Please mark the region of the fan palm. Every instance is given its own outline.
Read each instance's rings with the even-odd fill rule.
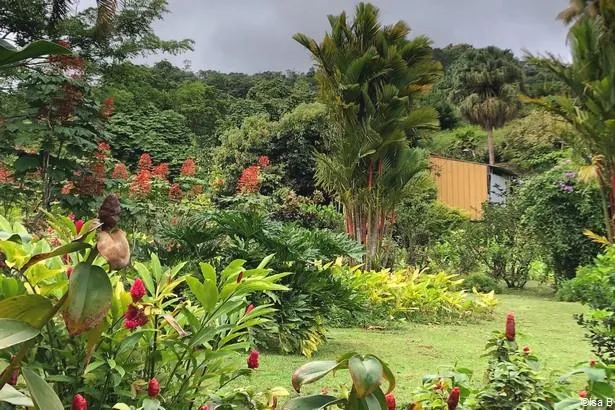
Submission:
[[[408,137],[423,127],[436,127],[438,114],[432,108],[413,108],[413,98],[418,94],[427,91],[441,72],[441,65],[433,60],[430,41],[422,36],[408,40],[409,27],[401,21],[389,26],[383,26],[378,22],[379,10],[371,4],[361,3],[356,6],[354,19],[350,22],[344,12],[338,16],[329,16],[330,30],[320,44],[303,34],[296,34],[293,38],[310,51],[315,62],[321,100],[329,107],[338,129],[327,141],[327,153],[317,153],[317,183],[330,192],[334,193],[343,206],[347,231],[351,236],[366,245],[366,261],[369,267],[378,252],[384,231],[386,217],[390,216],[403,194],[405,186],[427,166],[425,156],[410,144]]]
[[[108,32],[109,27],[116,14],[118,6],[122,0],[96,0],[98,10],[97,17],[97,29],[104,33]],[[68,16],[72,4],[76,2],[76,0],[50,0],[50,6],[51,12],[50,14],[49,25],[51,29],[55,28],[57,23]]]
[[[546,59],[531,57],[534,62],[543,66],[559,77],[569,87],[569,95],[548,97],[535,101],[563,118],[573,126],[579,136],[572,142],[574,148],[590,161],[594,169],[590,174],[595,175],[602,189],[606,231],[609,241],[613,242],[613,227],[615,208],[615,94],[615,44],[610,38],[609,29],[601,16],[584,15],[570,28],[569,41],[571,46],[572,64],[564,64],[552,55]]]
[[[472,123],[480,126],[487,132],[488,142],[489,164],[495,165],[495,156],[493,134],[494,129],[500,128],[517,115],[520,105],[518,97],[518,85],[521,81],[522,75],[520,67],[514,62],[509,51],[503,51],[494,47],[489,47],[484,50],[476,50],[475,55],[467,59],[467,64],[458,71],[456,81],[460,95],[463,99],[460,105],[460,109],[462,116]]]

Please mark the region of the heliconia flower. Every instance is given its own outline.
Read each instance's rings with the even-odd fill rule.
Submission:
[[[251,313],[254,309],[254,305],[253,304],[249,304],[246,309],[245,311],[245,315],[247,315]]]
[[[132,285],[130,289],[130,292],[133,302],[137,302],[141,300],[146,293],[146,289],[145,288],[144,283],[141,278],[137,278]]]
[[[124,327],[131,330],[144,325],[149,321],[143,309],[140,309],[136,306],[134,304],[130,304],[124,316]]]
[[[75,219],[74,223],[76,230],[77,234],[79,234],[84,224],[84,221],[80,219],[76,220]]]
[[[236,280],[238,284],[239,283],[242,281],[244,273],[244,271],[240,271],[240,272]]]
[[[597,363],[597,360],[595,359],[591,359],[589,363],[590,367],[595,367]]]
[[[70,278],[73,272],[73,268],[72,266],[68,266],[66,269],[66,273],[68,278]]]
[[[252,350],[249,355],[247,361],[248,368],[253,369],[257,369],[259,366],[259,352],[256,350]]]
[[[580,398],[586,398],[588,395],[587,391],[583,390],[580,390],[578,394]]]
[[[149,381],[148,386],[148,396],[152,398],[153,398],[157,397],[160,392],[160,387],[159,383],[155,377]]]
[[[508,341],[514,341],[516,333],[515,328],[515,318],[514,313],[511,312],[507,314],[505,336]]]
[[[457,407],[459,403],[460,395],[461,392],[459,387],[454,387],[451,392],[447,400],[447,402],[448,410],[456,410]]]
[[[385,396],[388,410],[395,410],[396,408],[396,399],[393,393],[390,393]]]
[[[530,353],[530,349],[529,346],[524,346],[523,351],[525,354],[529,354]]]
[[[80,394],[76,394],[73,396],[72,405],[72,410],[87,410],[87,401],[84,396]]]

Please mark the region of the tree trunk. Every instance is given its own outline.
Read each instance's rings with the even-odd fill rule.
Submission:
[[[493,131],[493,127],[491,127],[487,130],[488,134],[487,135],[488,139],[487,144],[488,144],[489,164],[491,166],[495,165],[495,157],[494,144]]]
[[[50,211],[51,193],[51,186],[50,163],[50,153],[47,151],[43,151],[42,156],[42,170],[43,194],[42,203],[43,207],[46,211]]]

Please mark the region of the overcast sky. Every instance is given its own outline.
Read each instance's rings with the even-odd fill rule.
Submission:
[[[189,38],[195,40],[195,51],[178,56],[165,57],[181,67],[184,60],[190,60],[193,69],[212,69],[228,72],[256,72],[268,70],[283,71],[289,69],[304,71],[312,65],[307,51],[292,40],[291,36],[299,31],[320,40],[328,28],[327,14],[338,14],[345,9],[350,15],[357,1],[353,0],[169,0],[170,15],[156,25],[156,32],[163,38],[176,39]],[[490,45],[511,49],[519,56],[524,48],[537,53],[548,51],[565,58],[569,55],[565,44],[566,28],[554,17],[568,5],[568,0],[372,0],[381,10],[381,21],[386,25],[402,19],[412,27],[412,34],[427,34],[434,42],[435,46],[444,46],[451,43],[469,43],[479,47]],[[148,61],[160,60],[164,57],[156,57]]]

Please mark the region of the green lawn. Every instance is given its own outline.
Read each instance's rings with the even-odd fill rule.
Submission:
[[[592,357],[588,343],[583,338],[582,328],[576,324],[572,316],[583,311],[581,304],[560,302],[543,295],[526,291],[522,293],[499,295],[500,302],[494,319],[475,324],[459,325],[427,325],[407,324],[396,330],[386,331],[370,331],[362,329],[330,329],[329,340],[315,355],[313,359],[332,359],[344,352],[353,351],[376,354],[388,363],[395,373],[397,381],[396,395],[402,402],[409,401],[412,391],[418,386],[423,375],[437,372],[438,367],[455,364],[475,370],[475,377],[480,378],[485,367],[485,359],[480,357],[487,339],[493,330],[504,329],[506,312],[514,311],[517,318],[517,339],[520,346],[529,345],[534,353],[541,359],[545,371],[566,372],[577,363]],[[294,369],[308,360],[298,356],[285,356],[265,353],[261,355],[261,366],[252,378],[251,384],[263,388],[278,386],[291,390],[290,377]],[[335,387],[348,376],[340,371],[333,382],[330,378],[323,379],[305,392],[320,390],[322,386]]]

